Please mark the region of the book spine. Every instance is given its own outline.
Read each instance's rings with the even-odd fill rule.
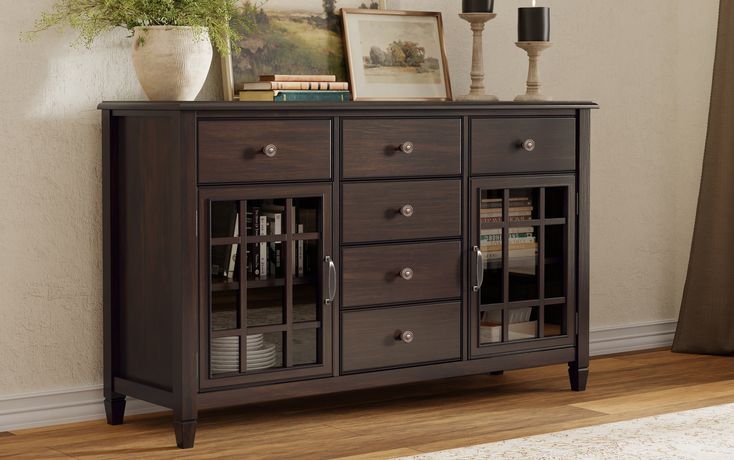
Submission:
[[[260,279],[261,272],[260,269],[260,254],[259,247],[252,253],[252,264],[254,279]],[[259,208],[254,208],[252,214],[252,236],[260,236],[260,212]]]
[[[336,75],[274,75],[260,75],[260,81],[287,82],[336,82]]]
[[[231,247],[229,262],[229,265],[227,273],[227,278],[231,280],[234,279],[238,249],[239,245],[233,244]],[[237,213],[235,219],[235,223],[233,235],[235,236],[239,236],[239,213]]]
[[[268,264],[267,259],[267,243],[260,243],[260,279],[268,279],[268,273],[267,269]],[[262,215],[260,216],[259,233],[262,237],[263,236],[267,235],[267,216]]]
[[[279,91],[274,97],[274,102],[348,102],[350,98],[350,91]]]
[[[304,243],[303,239],[298,241],[297,258],[297,277],[304,277]],[[303,224],[298,224],[298,233],[303,233],[304,229]]]
[[[349,91],[349,84],[346,82],[315,82],[265,82],[245,83],[241,90],[248,91],[288,90],[291,91]]]

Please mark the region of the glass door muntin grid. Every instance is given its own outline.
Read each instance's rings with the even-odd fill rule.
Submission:
[[[500,270],[495,270],[493,280],[491,270],[484,273],[482,288],[473,293],[471,302],[472,310],[472,355],[478,356],[520,349],[540,348],[572,343],[575,297],[572,287],[575,251],[572,244],[575,227],[575,178],[571,176],[551,176],[547,177],[521,177],[509,179],[472,178],[473,215],[476,220],[471,225],[473,247],[475,251],[484,245],[486,255],[487,250],[486,241],[482,237],[483,229],[492,229],[494,245],[494,264]],[[537,277],[532,295],[518,296],[511,293],[510,273],[514,270],[510,265],[510,236],[514,230],[528,232],[530,227],[537,238],[537,254],[532,258]],[[544,285],[546,278],[546,228],[563,228],[560,266],[563,270],[562,295],[551,295]],[[524,191],[533,196],[522,205],[528,205],[527,201],[532,201],[532,210],[529,206],[523,219],[510,219],[510,199],[520,199],[518,191]],[[548,210],[546,194],[550,189],[555,200],[562,195],[564,203],[560,212],[557,202]],[[472,270],[475,286],[479,267],[479,259],[473,254]],[[483,200],[498,209],[488,212],[482,212]],[[511,318],[521,318],[526,322],[517,328],[510,322]],[[546,323],[549,315],[559,328],[550,327]],[[483,318],[488,319],[489,330],[481,324]],[[486,269],[488,264],[483,260],[481,266]],[[533,322],[531,333],[527,328]],[[553,237],[558,238],[557,232]]]
[[[274,244],[281,241],[283,264],[286,276],[255,281],[246,274],[246,263],[238,264],[239,279],[234,281],[246,280],[237,288],[240,293],[238,308],[241,312],[237,326],[215,331],[212,325],[211,297],[215,291],[210,274],[202,278],[207,298],[202,297],[206,323],[201,322],[206,339],[202,343],[202,366],[206,371],[202,376],[202,388],[242,383],[303,377],[331,373],[331,348],[330,341],[333,306],[323,304],[324,295],[328,288],[324,286],[326,266],[320,262],[332,251],[331,242],[330,185],[315,184],[311,185],[244,187],[213,190],[208,193],[204,193],[200,202],[203,210],[211,210],[213,202],[236,202],[245,221],[248,203],[277,199],[287,203],[288,218],[284,212],[281,235],[255,236],[246,231],[240,233],[239,237],[230,236],[228,240],[210,238],[210,222],[203,222],[202,233],[205,250],[201,257],[210,257],[212,246],[224,243],[236,243],[245,247],[249,244]],[[247,323],[248,314],[247,307],[254,283],[258,289],[280,285],[284,289],[283,320],[254,327]],[[247,367],[247,337],[259,334],[278,334],[282,336],[282,367],[271,367],[252,370]],[[239,340],[242,358],[239,372],[211,372],[211,360],[212,340],[233,335]],[[312,274],[299,280],[291,273],[289,250],[295,252],[299,242],[312,244]],[[317,204],[315,223],[302,233],[291,231],[291,224],[296,214],[292,205],[300,200],[310,200]],[[307,297],[312,299],[312,312],[307,320],[301,320],[294,313],[293,305],[294,287],[302,285],[310,282]],[[307,337],[315,348],[307,359],[299,358],[293,354],[296,343],[303,343]],[[246,228],[246,222],[242,222],[241,228]]]

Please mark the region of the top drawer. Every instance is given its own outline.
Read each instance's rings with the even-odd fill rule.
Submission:
[[[454,175],[461,174],[461,119],[391,119],[344,119],[343,124],[343,168],[344,178],[403,177]]]
[[[200,121],[199,126],[199,182],[204,183],[251,182],[327,179],[331,178],[332,124],[330,119],[319,120],[220,120]],[[268,146],[272,146],[269,152],[265,151]]]
[[[530,118],[490,119],[474,118],[472,122],[471,151],[471,174],[492,174],[524,172],[568,171],[576,170],[576,123],[574,118]]]

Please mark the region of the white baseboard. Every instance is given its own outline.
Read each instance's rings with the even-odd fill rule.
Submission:
[[[101,385],[66,390],[0,397],[0,432],[99,419],[105,419],[102,389]],[[597,328],[590,331],[590,354],[596,356],[671,346],[677,321],[663,321],[659,322],[613,327]],[[126,415],[132,415],[166,411],[167,409],[133,398],[127,398]]]
[[[103,402],[104,398],[101,385],[66,390],[16,395],[8,397],[0,397],[0,432],[100,419],[105,419],[105,414]],[[127,398],[125,414],[130,415],[166,411],[167,409],[133,398]]]
[[[590,331],[590,356],[597,356],[657,348],[668,347],[672,345],[677,323],[676,320],[663,321],[611,327],[595,328]]]

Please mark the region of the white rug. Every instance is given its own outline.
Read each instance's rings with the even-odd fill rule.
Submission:
[[[734,460],[734,404],[723,405],[583,428],[492,443],[408,457],[402,460],[471,459],[560,459],[564,460],[573,459],[693,459],[698,460],[719,459]]]

